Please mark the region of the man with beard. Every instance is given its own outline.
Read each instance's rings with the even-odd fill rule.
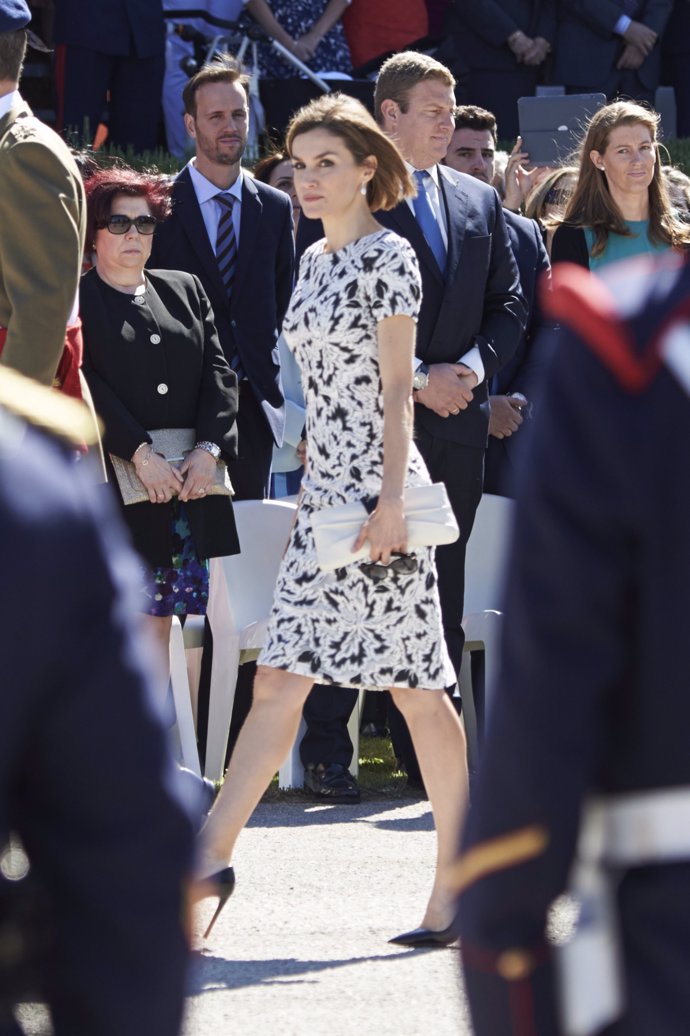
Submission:
[[[176,179],[173,191],[173,215],[157,230],[149,267],[184,270],[198,276],[211,301],[221,345],[241,384],[238,418],[239,457],[229,466],[237,500],[267,497],[273,442],[281,446],[284,426],[284,402],[280,378],[277,340],[292,288],[294,257],[291,204],[287,195],[249,177],[241,170],[240,161],[246,146],[248,122],[248,78],[241,73],[232,58],[225,56],[202,68],[188,83],[183,94],[186,129],[194,141],[196,154]]]
[[[156,231],[149,267],[187,271],[198,276],[210,299],[220,342],[230,365],[237,373],[239,386],[238,431],[238,456],[228,466],[236,500],[267,498],[273,445],[282,445],[285,411],[279,364],[278,337],[293,287],[294,245],[291,202],[287,195],[245,174],[239,165],[246,146],[248,126],[248,79],[229,55],[222,55],[190,79],[183,93],[186,130],[195,142],[195,155],[176,179],[173,190],[173,214]],[[255,664],[249,663],[240,667],[229,739],[231,748],[250,707]],[[205,651],[201,688],[207,684],[211,652]]]

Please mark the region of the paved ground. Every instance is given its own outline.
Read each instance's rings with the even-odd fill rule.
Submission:
[[[427,801],[369,802],[347,807],[289,803],[260,805],[238,845],[235,860],[237,886],[206,946],[194,956],[184,1036],[410,1036],[469,1036],[470,1030],[460,988],[458,948],[413,951],[388,945],[387,938],[419,923],[432,878],[435,839]],[[21,1014],[28,1036],[49,1036],[42,1010],[24,1007]],[[213,907],[208,900],[197,921],[200,932]]]

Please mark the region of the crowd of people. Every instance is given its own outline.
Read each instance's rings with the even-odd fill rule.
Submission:
[[[88,405],[88,428],[67,448],[50,445],[64,478],[79,496],[73,519],[88,541],[70,609],[93,608],[104,650],[114,650],[129,712],[143,728],[133,773],[151,783],[131,821],[132,837],[140,837],[144,802],[162,817],[143,875],[166,869],[162,956],[149,966],[150,998],[135,1032],[174,1033],[182,994],[171,997],[160,970],[183,968],[182,892],[192,871],[190,829],[151,717],[156,709],[138,659],[147,638],[156,665],[158,698],[165,694],[171,617],[206,614],[210,558],[239,552],[231,502],[299,492],[297,514],[280,570],[268,634],[257,665],[243,665],[230,734],[228,771],[200,835],[193,870],[194,897],[219,896],[207,935],[235,887],[234,843],[306,719],[301,751],[308,791],[329,802],[358,802],[347,723],[360,689],[390,692],[388,721],[397,757],[431,801],[438,841],[434,882],[418,926],[390,940],[403,946],[445,946],[458,938],[457,895],[472,1009],[479,1036],[512,1031],[516,982],[537,998],[543,1033],[553,1032],[551,979],[542,937],[548,900],[566,887],[578,812],[588,794],[643,790],[655,760],[632,761],[645,680],[622,656],[627,639],[660,608],[656,574],[634,578],[656,527],[633,483],[624,432],[641,448],[639,416],[628,395],[660,397],[672,415],[687,408],[677,372],[658,383],[662,344],[639,301],[645,297],[657,320],[683,306],[684,254],[690,247],[690,180],[660,161],[657,113],[636,99],[612,100],[592,115],[575,161],[558,168],[531,166],[519,138],[498,172],[497,151],[513,69],[470,68],[460,85],[449,67],[427,53],[403,49],[386,58],[376,75],[372,116],[359,101],[340,92],[320,97],[294,114],[283,144],[250,171],[242,165],[249,133],[251,80],[231,55],[219,55],[184,82],[180,102],[193,156],[174,180],[118,164],[77,164],[63,141],[34,118],[19,91],[30,12],[24,0],[0,0],[0,347],[2,364]],[[469,794],[465,738],[460,718],[465,553],[483,490],[520,498],[511,624],[478,796],[457,862]],[[574,692],[587,691],[591,731],[580,717],[571,732],[582,739],[565,812],[543,792],[555,760],[525,730],[517,765],[508,764],[508,743],[577,648],[577,637],[598,619],[608,634],[602,675],[594,659],[568,673]],[[559,69],[558,36],[579,20],[564,1],[548,35],[549,4],[538,5],[545,24],[504,23],[512,4],[417,5],[418,20],[445,17],[453,38],[502,26],[523,87],[547,61]],[[322,50],[331,65],[346,61],[346,2],[280,4],[249,0],[246,12],[306,64]],[[12,799],[0,816],[0,842],[18,831],[49,896],[85,880],[78,863],[60,884],[60,854],[35,819],[47,810],[41,795],[18,796],[30,809],[26,820]],[[406,492],[441,482],[460,531],[454,542],[407,551]],[[656,29],[644,22],[644,3],[609,27],[624,83],[658,50],[665,4],[656,0]],[[44,988],[66,1035],[125,1031],[100,975],[103,1002],[87,1005],[46,979]],[[324,565],[314,527],[324,510],[365,502],[353,549],[369,552],[362,563]],[[667,263],[655,298],[638,272],[638,293],[618,310],[607,293],[618,262],[642,257]],[[137,566],[114,534],[114,560],[124,552],[127,592],[110,572],[106,541],[93,535],[92,491],[111,522],[114,502],[136,552]],[[17,477],[15,420],[0,414],[0,501],[17,524],[28,503],[1,489]],[[65,76],[94,74],[96,49],[69,38],[69,4],[56,1],[56,39],[62,38]],[[630,738],[609,772],[611,709],[634,686]],[[619,423],[602,459],[577,411],[577,392],[596,394],[600,436]],[[142,89],[133,66],[163,69],[163,54],[138,53],[112,59],[122,88]],[[573,585],[588,585],[569,608],[566,634],[554,620],[564,583],[558,568],[565,557]],[[621,542],[583,503],[582,484],[591,472]],[[533,863],[539,894],[519,900],[512,870]],[[579,347],[572,384],[559,340]],[[12,1001],[0,998],[0,1033],[17,1031],[7,1013]],[[137,6],[146,37],[161,12]],[[45,503],[64,513],[64,494],[48,485]],[[38,464],[47,447],[29,440],[27,465]],[[600,547],[601,574],[592,574],[591,542]],[[64,924],[51,934],[55,955],[64,947]],[[558,466],[573,464],[573,478],[563,489]],[[98,664],[74,689],[102,680]],[[119,93],[123,128],[133,102]],[[135,901],[149,886],[130,875]],[[650,787],[671,784],[662,765]],[[57,815],[73,816],[56,790]],[[78,700],[74,720],[90,723]],[[94,810],[87,794],[74,809]],[[458,105],[459,84],[473,102]],[[100,453],[94,413],[103,421]],[[132,628],[138,610],[146,638]],[[532,797],[519,794],[526,773]],[[491,856],[495,838],[508,847]]]
[[[269,125],[283,131],[292,93],[303,104],[303,71],[370,84],[358,97],[370,99],[374,76],[387,55],[417,45],[449,66],[456,80],[456,101],[482,106],[495,114],[505,140],[518,135],[517,100],[542,88],[561,88],[568,93],[604,93],[610,101],[616,94],[653,103],[659,85],[675,89],[678,137],[690,136],[690,87],[684,67],[690,24],[686,0],[614,0],[602,9],[594,0],[383,0],[200,0],[191,6],[183,0],[141,0],[134,6],[119,0],[102,2],[95,20],[85,0],[51,0],[33,5],[56,48],[57,125],[93,139],[101,122],[107,124],[110,142],[138,152],[163,144],[181,161],[193,151],[184,127],[181,97],[186,80],[218,35],[226,35],[263,84],[278,84],[260,91]],[[252,105],[252,117],[261,120],[261,105]]]

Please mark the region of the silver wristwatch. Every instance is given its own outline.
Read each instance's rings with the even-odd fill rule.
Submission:
[[[427,388],[429,381],[429,369],[428,365],[422,362],[420,363],[415,372],[413,378],[413,391],[420,391]]]
[[[218,445],[209,441],[201,441],[196,443],[194,448],[203,450],[211,454],[215,460],[218,460],[221,451]]]

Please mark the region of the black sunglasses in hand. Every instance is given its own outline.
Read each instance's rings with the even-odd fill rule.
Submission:
[[[131,218],[123,214],[114,214],[109,216],[106,220],[100,221],[97,225],[97,229],[106,229],[111,233],[117,235],[125,235],[133,225],[139,233],[146,236],[152,235],[158,222],[155,217],[148,215],[143,215]]]
[[[389,573],[407,575],[412,574],[418,570],[418,562],[417,557],[411,554],[392,553],[390,564],[376,563],[361,563],[359,566],[365,576],[374,581],[380,581],[386,579]]]

